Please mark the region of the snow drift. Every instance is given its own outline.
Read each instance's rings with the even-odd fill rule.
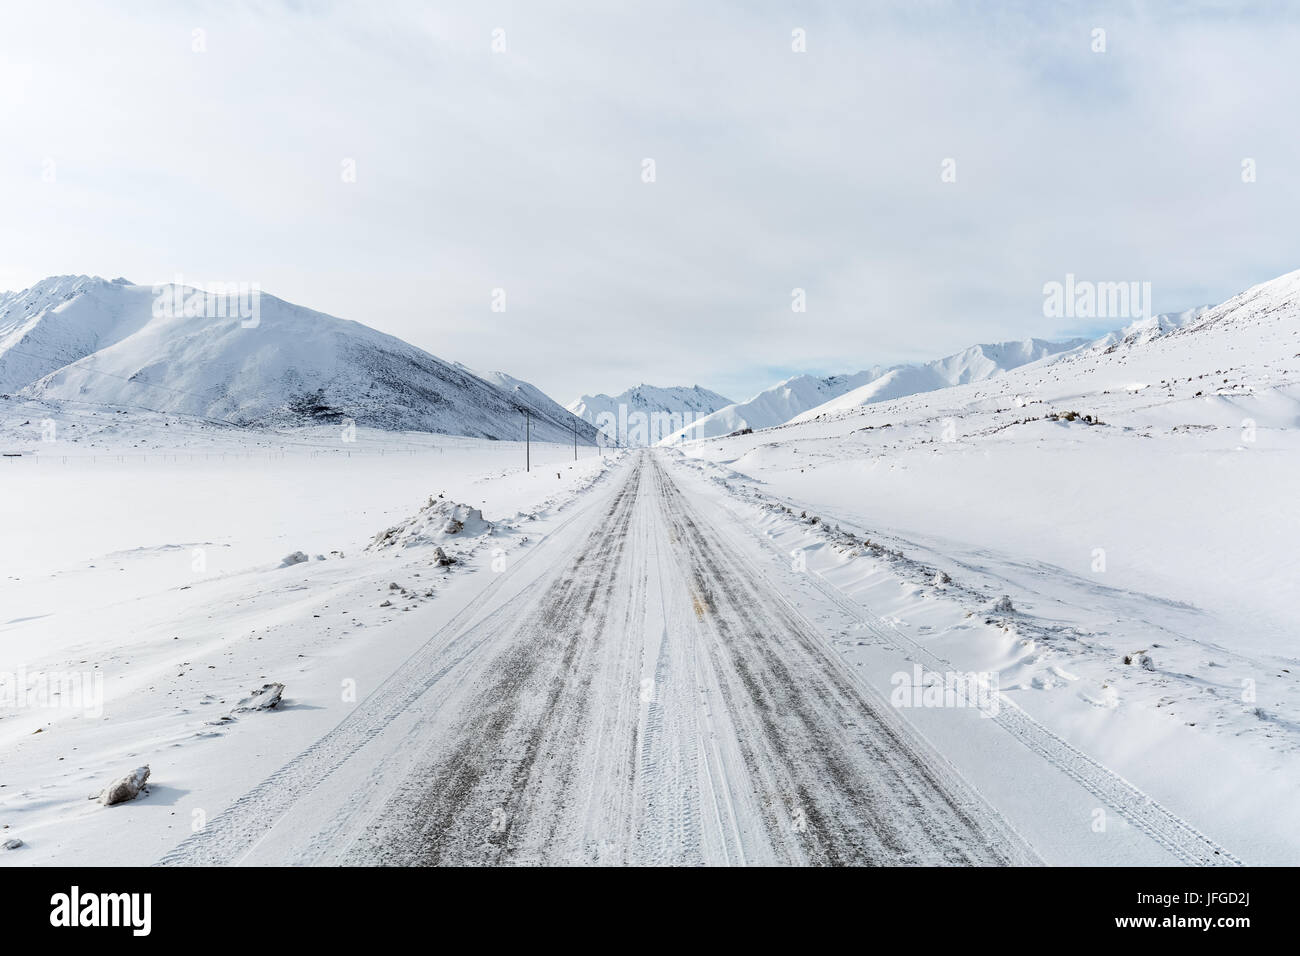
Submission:
[[[377,534],[366,550],[372,550],[442,543],[449,539],[477,537],[491,533],[494,525],[483,518],[481,510],[465,504],[457,503],[440,497],[432,498],[417,513],[404,521]]]

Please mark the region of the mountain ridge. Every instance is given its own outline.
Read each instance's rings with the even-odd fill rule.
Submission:
[[[800,419],[804,415],[851,400],[872,401],[986,379],[1024,364],[1089,344],[1090,339],[1078,338],[1055,341],[1031,338],[997,343],[981,343],[926,363],[909,363],[885,367],[879,365],[853,373],[821,377],[805,375],[791,377],[742,402],[723,408],[665,437],[663,444],[726,435],[739,430],[771,427]]]

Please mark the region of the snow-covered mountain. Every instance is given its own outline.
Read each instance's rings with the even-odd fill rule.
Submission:
[[[836,375],[825,378],[803,375],[786,380],[745,401],[721,409],[668,437],[664,443],[726,435],[746,428],[755,429],[771,427],[831,409],[839,409],[965,383],[981,381],[1030,362],[1088,345],[1089,339],[1074,339],[1058,342],[1030,339],[1020,342],[981,344],[923,365],[878,366],[849,375]]]
[[[880,374],[882,370],[874,369],[850,375],[836,375],[824,378],[808,375],[795,376],[759,393],[747,401],[726,406],[692,423],[665,439],[666,444],[688,439],[714,437],[747,428],[764,428],[786,422],[801,412],[854,388]]]
[[[1257,405],[1248,412],[1231,406],[1215,417],[1218,425],[1247,421],[1291,428],[1297,421],[1295,400],[1289,393],[1257,399],[1270,390],[1295,389],[1287,368],[1300,354],[1300,274],[1299,270],[1255,286],[1221,304],[1154,316],[1093,340],[1074,340],[1076,345],[1033,358],[1039,349],[1013,348],[999,357],[1010,366],[992,374],[973,349],[925,366],[899,366],[862,386],[791,418],[784,426],[797,431],[821,424],[834,429],[875,415],[902,416],[918,409],[944,409],[945,416],[966,403],[980,409],[986,401],[997,407],[1021,408],[1034,401],[1091,399],[1107,413],[1119,401],[1110,395],[1150,396],[1159,391],[1210,403],[1253,399]],[[932,373],[936,367],[964,380],[935,386]],[[979,346],[984,358],[995,357],[997,347]],[[1071,343],[1041,343],[1053,347]]]
[[[1103,347],[1122,342],[1131,344],[1146,342],[1189,325],[1202,315],[1211,310],[1213,306],[1206,305],[1175,313],[1165,313],[1144,319],[1140,319],[1120,330],[1107,334],[1095,343]]]
[[[613,439],[625,444],[650,444],[689,423],[731,404],[731,400],[719,394],[700,387],[659,387],[641,384],[615,396],[600,394],[583,396],[567,406],[568,411],[600,427]]]
[[[28,397],[137,408],[216,419],[240,425],[280,425],[352,419],[359,425],[501,439],[522,438],[524,406],[533,410],[533,436],[539,440],[571,441],[574,417],[515,379],[507,388],[365,325],[316,312],[252,290],[215,295],[176,285],[153,287],[86,276],[51,277],[22,292],[0,294],[0,391]],[[578,423],[580,441],[592,441],[596,431],[587,423]]]
[[[975,345],[960,352],[922,365],[905,365],[892,368],[870,381],[789,419],[794,422],[815,418],[819,415],[948,387],[986,381],[1014,369],[1045,359],[1053,359],[1071,351],[1089,346],[1093,340],[1079,338],[1053,342],[1032,338],[1022,341]]]

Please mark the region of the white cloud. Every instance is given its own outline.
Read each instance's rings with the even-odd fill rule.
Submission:
[[[1059,333],[1042,314],[1041,284],[1065,276],[1152,281],[1158,310],[1216,299],[1294,267],[1300,132],[1291,120],[1300,29],[1284,6],[1245,18],[1218,4],[1171,13],[1154,6],[1030,6],[979,14],[968,5],[865,5],[836,13],[777,5],[642,4],[636,11],[575,4],[461,4],[437,14],[409,5],[163,6],[132,18],[99,6],[50,3],[9,11],[0,41],[0,286],[24,286],[49,273],[91,272],[149,282],[174,276],[255,281],[278,296],[386,329],[447,358],[532,379],[564,401],[582,391],[617,391],[640,380],[713,386],[740,398],[768,384],[772,367],[845,369],[948,352],[976,341]],[[1240,160],[1257,159],[1259,182],[1240,183]],[[807,289],[808,313],[790,312],[790,289]],[[1107,29],[1107,53],[1090,52],[1093,27]],[[956,159],[957,182],[940,183],[940,162]],[[504,315],[488,308],[495,287],[508,290]],[[807,53],[790,51],[793,28],[807,30]],[[342,160],[356,160],[357,182],[340,181]],[[643,158],[656,160],[655,183],[640,181]],[[493,29],[504,29],[507,53],[491,52]],[[193,29],[205,29],[206,53],[191,51]],[[55,183],[40,181],[46,160],[55,161]]]

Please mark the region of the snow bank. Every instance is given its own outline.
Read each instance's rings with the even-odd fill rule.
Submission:
[[[430,499],[414,516],[377,534],[367,549],[372,551],[400,546],[406,547],[441,543],[449,539],[479,537],[492,533],[494,525],[483,518],[481,510],[466,504],[454,502],[440,496]]]

